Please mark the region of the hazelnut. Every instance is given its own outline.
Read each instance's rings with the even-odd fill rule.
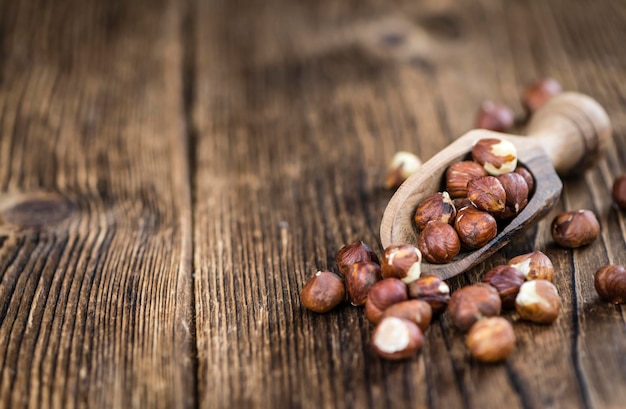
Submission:
[[[346,276],[346,288],[351,304],[355,306],[360,306],[364,305],[367,299],[370,288],[382,278],[381,273],[380,266],[374,262],[366,261],[362,261],[352,265]]]
[[[555,217],[552,223],[552,236],[555,242],[561,246],[569,248],[575,248],[587,245],[594,241],[598,236],[600,227],[597,219],[594,213],[588,210],[578,210],[576,211],[570,211],[562,213]]]
[[[504,188],[500,181],[495,176],[485,176],[470,181],[468,184],[468,198],[478,209],[493,213],[502,212],[505,208],[506,193]]]
[[[497,266],[488,271],[483,278],[483,282],[490,285],[496,289],[500,297],[502,305],[502,308],[511,309],[515,307],[515,299],[524,280],[522,273],[514,267],[502,265],[501,266]]]
[[[451,297],[448,310],[453,323],[461,331],[466,332],[475,323],[482,318],[499,315],[501,311],[501,301],[496,289],[486,284],[480,283],[465,287],[454,292]]]
[[[489,363],[499,362],[507,358],[513,350],[515,346],[516,340],[512,325],[505,319],[501,317],[491,317],[479,321],[472,326],[467,334],[466,344],[472,356],[479,361]]]
[[[470,207],[475,208],[474,204],[467,198],[463,198],[457,198],[453,200],[453,202],[457,211],[466,207]]]
[[[527,169],[522,166],[518,166],[514,171],[515,173],[519,174],[523,177],[527,184],[529,194],[529,196],[532,191],[534,187],[534,179],[532,175]]]
[[[553,282],[554,268],[552,262],[545,254],[540,251],[536,251],[534,252],[520,255],[513,258],[508,262],[508,265],[515,268],[520,271],[526,280],[543,279]]]
[[[489,175],[496,176],[505,173],[512,172],[517,166],[517,151],[515,145],[511,142],[507,140],[494,138],[484,138],[476,141],[472,148],[472,156],[474,160],[484,167]]]
[[[427,302],[431,306],[433,314],[441,314],[446,308],[450,299],[450,288],[442,279],[436,276],[425,276],[409,284],[409,293],[410,297]]]
[[[398,244],[396,245],[391,245],[385,249],[383,256],[382,267],[382,277],[387,278],[392,277],[400,279],[407,284],[419,278],[421,274],[421,264],[422,256],[419,250],[411,244]]]
[[[613,184],[612,191],[612,197],[614,201],[618,206],[621,210],[626,210],[626,175],[623,175],[617,178],[616,178]]]
[[[403,318],[415,322],[421,330],[423,332],[425,332],[431,322],[432,314],[432,308],[428,303],[422,300],[410,300],[404,301],[392,305],[383,312],[381,319],[392,317]]]
[[[528,203],[528,195],[529,193],[528,186],[523,176],[517,173],[511,173],[501,174],[497,178],[503,186],[505,193],[505,213],[513,214],[511,217],[519,213]]]
[[[455,229],[463,245],[469,249],[476,249],[481,247],[497,236],[497,223],[494,217],[488,213],[472,207],[466,207],[457,212],[455,224]]]
[[[525,282],[521,287],[515,301],[515,309],[522,319],[542,324],[550,324],[558,318],[561,302],[556,287],[549,281],[540,279]]]
[[[490,101],[486,101],[481,104],[481,106],[476,118],[476,128],[484,129],[501,132],[507,131],[513,127],[515,120],[514,113],[508,106]]]
[[[456,210],[452,200],[447,192],[440,193],[436,193],[427,197],[421,201],[417,208],[414,216],[414,220],[418,229],[424,230],[429,221],[440,221],[446,223],[452,223],[456,215]]]
[[[440,221],[431,221],[421,233],[418,239],[418,248],[427,262],[437,264],[448,263],[460,252],[460,240],[454,228],[448,224]]]
[[[626,302],[626,269],[620,265],[607,265],[600,268],[595,274],[594,284],[597,292],[602,299],[609,301],[615,304],[620,304]]]
[[[376,327],[372,335],[372,346],[375,352],[383,358],[392,360],[407,359],[416,354],[421,348],[423,341],[423,336],[421,331],[417,325],[413,322],[402,318],[388,317],[380,321]]]
[[[371,247],[362,241],[357,241],[351,244],[343,246],[338,252],[335,261],[340,272],[344,277],[349,269],[350,269],[353,264],[363,261],[370,261],[380,265],[379,259],[371,248]]]
[[[400,151],[395,153],[389,165],[385,181],[385,188],[390,189],[399,187],[409,176],[417,171],[421,167],[422,163],[420,159],[412,153],[403,151]]]
[[[343,281],[334,273],[326,271],[318,271],[305,285],[301,292],[301,300],[304,306],[310,310],[319,313],[324,313],[329,311],[342,302],[345,298],[345,287]]]
[[[481,165],[473,161],[464,161],[460,162],[457,162],[449,166],[446,172],[446,189],[452,198],[461,198],[467,196],[467,185],[470,180],[487,175],[487,173]]]
[[[406,284],[400,280],[395,278],[387,278],[377,282],[370,288],[365,306],[365,313],[367,318],[374,323],[378,323],[384,310],[394,304],[408,299],[407,288]]]
[[[552,97],[562,92],[562,88],[559,82],[551,78],[544,78],[526,86],[522,96],[522,102],[528,113],[532,113],[534,112]]]

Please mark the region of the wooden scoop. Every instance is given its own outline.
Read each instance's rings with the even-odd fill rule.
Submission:
[[[444,190],[445,172],[449,165],[468,158],[475,141],[485,138],[497,138],[509,140],[517,147],[518,163],[526,167],[534,177],[535,187],[526,207],[514,218],[504,225],[500,224],[497,236],[483,247],[473,251],[462,251],[452,262],[445,264],[432,264],[422,261],[422,275],[434,275],[446,279],[464,272],[487,258],[505,245],[518,233],[531,226],[545,215],[558,201],[562,188],[562,183],[557,173],[563,176],[582,170],[597,160],[605,148],[611,135],[610,121],[604,109],[592,98],[578,93],[564,93],[551,99],[534,114],[528,127],[528,137],[518,136],[484,130],[470,130],[425,163],[401,185],[391,199],[384,213],[380,227],[381,242],[384,248],[392,244],[407,243],[417,245],[418,234],[413,221],[414,212],[420,202],[428,195]]]

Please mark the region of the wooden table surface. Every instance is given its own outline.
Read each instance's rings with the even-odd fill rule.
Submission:
[[[131,407],[202,408],[626,408],[626,309],[600,301],[592,287],[593,273],[601,264],[626,262],[626,215],[610,203],[612,179],[626,171],[626,5],[623,1],[387,0],[236,1],[116,0],[20,1],[0,0],[0,408],[127,408]],[[525,83],[549,74],[567,88],[592,95],[607,109],[615,129],[604,159],[579,178],[565,180],[562,198],[546,219],[481,265],[449,281],[453,290],[479,281],[486,270],[515,255],[537,249],[546,252],[556,266],[556,284],[564,302],[561,316],[553,326],[520,323],[512,312],[504,315],[514,323],[518,347],[505,363],[487,366],[469,359],[462,334],[453,328],[446,313],[431,324],[420,355],[403,363],[387,362],[375,357],[368,344],[372,328],[361,309],[346,305],[320,317],[300,305],[299,290],[316,269],[334,269],[334,254],[344,244],[362,238],[380,252],[379,223],[391,193],[382,188],[386,165],[395,151],[408,149],[426,160],[473,126],[476,109],[485,98],[507,103],[521,116],[520,93]],[[566,250],[553,245],[548,222],[558,211],[587,208],[597,213],[602,227],[599,239],[584,249]]]

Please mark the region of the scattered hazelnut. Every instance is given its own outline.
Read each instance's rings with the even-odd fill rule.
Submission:
[[[487,175],[487,173],[481,165],[473,161],[464,161],[460,162],[457,162],[449,166],[446,172],[446,189],[452,198],[462,198],[467,196],[467,185],[470,180]]]
[[[626,269],[620,265],[607,265],[600,268],[595,274],[594,284],[597,292],[602,299],[609,301],[615,304],[626,303]]]
[[[502,305],[502,308],[510,309],[515,307],[515,299],[524,280],[522,273],[514,267],[502,265],[501,266],[497,266],[488,271],[483,278],[483,282],[490,285],[496,289],[500,297]]]
[[[553,221],[551,230],[554,241],[561,246],[569,248],[575,248],[587,245],[594,241],[598,236],[600,227],[597,219],[594,213],[588,210],[579,210],[575,211],[570,211],[559,214]]]
[[[415,322],[421,330],[423,332],[425,332],[431,322],[432,314],[432,308],[428,303],[422,300],[409,300],[407,301],[403,301],[392,305],[385,309],[382,315],[381,319],[392,317],[403,318]]]
[[[453,202],[457,211],[466,207],[471,207],[475,208],[474,204],[467,198],[466,197],[464,198],[454,198]]]
[[[422,163],[420,159],[412,153],[403,151],[400,151],[395,153],[389,165],[385,181],[385,188],[390,189],[399,187],[409,176],[417,171],[421,167]]]
[[[540,279],[525,282],[521,287],[515,301],[515,309],[522,319],[542,324],[547,324],[551,323],[557,319],[560,311],[561,303],[556,287],[549,281]]]
[[[543,279],[553,282],[554,268],[552,263],[548,256],[540,251],[535,251],[533,252],[517,256],[511,259],[508,263],[508,265],[515,268],[520,271],[526,280]]]
[[[532,175],[526,168],[522,166],[518,166],[514,171],[515,173],[519,174],[523,177],[527,184],[529,194],[531,193],[534,187],[534,179]]]
[[[345,276],[347,271],[350,269],[353,264],[363,261],[370,261],[380,265],[379,259],[371,248],[371,247],[362,241],[357,241],[351,244],[343,246],[338,252],[336,256],[336,263],[339,270],[342,275]]]
[[[515,120],[514,113],[508,106],[490,101],[486,101],[481,104],[481,106],[476,118],[476,128],[484,129],[501,132],[507,131],[513,127]]]
[[[469,249],[476,249],[481,247],[497,236],[497,223],[494,217],[488,213],[472,207],[466,207],[457,212],[455,224],[455,228],[463,245]]]
[[[416,225],[419,230],[424,230],[429,221],[440,221],[446,223],[452,223],[456,215],[456,210],[452,200],[447,192],[443,192],[441,193],[436,193],[425,198],[418,206],[415,213],[414,218]]]
[[[383,256],[382,267],[382,277],[387,278],[392,277],[400,279],[407,284],[419,278],[421,274],[421,264],[422,256],[419,250],[415,247],[409,244],[398,244],[396,245],[391,245],[385,249]]]
[[[511,142],[505,139],[489,138],[476,140],[472,148],[472,156],[475,161],[482,165],[489,175],[496,176],[505,173],[512,172],[517,166],[517,151],[515,145]]]
[[[427,302],[431,306],[433,314],[441,314],[446,308],[450,299],[450,288],[442,279],[436,276],[425,276],[409,284],[409,297]]]
[[[437,264],[448,263],[459,253],[461,244],[458,236],[454,228],[448,224],[440,221],[431,221],[420,234],[418,240],[418,248],[427,262]]]
[[[479,321],[473,325],[470,329],[466,340],[466,344],[472,356],[479,361],[489,363],[499,362],[507,358],[514,349],[516,340],[512,325],[505,319],[501,317],[491,317]]]
[[[528,186],[523,176],[513,172],[500,175],[497,177],[503,187],[506,194],[505,205],[505,213],[511,214],[511,217],[519,213],[528,203],[528,195],[529,193]]]
[[[486,284],[480,283],[465,287],[454,292],[451,297],[448,310],[453,323],[461,331],[466,332],[475,323],[482,318],[499,315],[501,311],[501,301],[496,289]]]
[[[381,273],[380,266],[374,262],[366,261],[362,261],[352,265],[346,276],[346,288],[351,304],[355,306],[360,306],[364,305],[367,299],[370,288],[382,278]]]
[[[620,209],[626,210],[626,175],[623,175],[615,179],[612,190],[612,195],[613,199]]]
[[[375,352],[383,358],[393,360],[407,359],[416,354],[421,348],[423,341],[423,336],[421,331],[417,325],[413,322],[402,318],[388,317],[380,321],[372,335],[372,346]]]
[[[365,312],[366,316],[371,322],[375,323],[379,322],[382,314],[388,307],[394,304],[408,299],[407,288],[406,284],[400,280],[395,278],[387,278],[377,282],[370,288],[365,306]]]
[[[506,193],[504,188],[500,181],[495,176],[485,176],[469,181],[468,184],[468,198],[478,209],[493,213],[502,212],[505,208]]]
[[[318,271],[305,285],[301,292],[301,300],[304,306],[310,310],[319,313],[324,313],[329,311],[342,302],[345,298],[345,287],[343,281],[334,273],[326,271]]]
[[[551,78],[544,78],[526,86],[522,96],[522,102],[527,111],[530,113],[534,112],[552,97],[562,92],[562,88],[559,82]]]

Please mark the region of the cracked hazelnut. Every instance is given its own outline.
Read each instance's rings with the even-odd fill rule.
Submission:
[[[511,259],[508,263],[508,265],[515,268],[521,272],[526,280],[543,279],[553,282],[554,268],[552,263],[548,256],[540,251],[535,251],[533,252],[517,256]]]
[[[517,173],[508,173],[497,176],[497,178],[503,186],[505,193],[505,204],[504,217],[509,218],[518,214],[528,203],[528,195],[529,193],[528,186],[523,176]]]
[[[515,173],[519,174],[523,177],[527,184],[529,194],[531,193],[534,187],[534,179],[532,175],[527,169],[522,166],[518,166],[514,171]]]
[[[452,198],[462,198],[467,196],[467,185],[469,181],[483,176],[487,176],[487,173],[481,165],[473,161],[462,161],[450,165],[446,171],[446,189]]]
[[[385,249],[382,260],[382,277],[387,278],[392,277],[400,279],[407,284],[419,278],[421,274],[421,264],[422,256],[419,250],[411,244],[398,244],[396,245],[391,245]]]
[[[501,301],[496,289],[486,284],[480,283],[465,287],[454,292],[451,296],[448,311],[455,326],[461,331],[466,332],[475,323],[482,318],[499,315],[501,311]]]
[[[349,269],[350,269],[353,264],[363,261],[370,261],[380,265],[379,259],[371,248],[371,247],[362,241],[357,241],[351,244],[343,246],[338,252],[335,261],[340,272],[344,277]]]
[[[544,78],[528,85],[527,85],[522,95],[522,103],[529,114],[534,112],[552,97],[562,92],[562,88],[560,83],[554,79],[550,78]]]
[[[541,324],[548,324],[554,322],[558,317],[561,305],[561,302],[556,288],[550,281],[539,279],[525,282],[521,287],[515,301],[515,309],[522,319]]]
[[[432,308],[428,303],[422,300],[410,300],[404,301],[392,305],[385,309],[382,315],[381,319],[389,317],[394,317],[406,319],[412,321],[418,325],[422,332],[425,332],[431,322],[432,314]]]
[[[460,252],[460,240],[454,228],[448,224],[440,221],[431,221],[421,233],[418,238],[418,248],[422,254],[423,258],[430,263],[439,264],[450,262]]]
[[[552,223],[552,236],[555,242],[561,246],[569,248],[575,248],[587,245],[594,241],[598,236],[600,227],[597,219],[594,213],[588,210],[578,210],[576,211],[570,211],[562,213],[555,217]]]
[[[409,297],[427,302],[431,306],[433,314],[439,314],[445,311],[450,299],[450,288],[441,278],[434,276],[425,276],[409,284]]]
[[[366,261],[362,261],[352,265],[346,275],[346,288],[350,302],[355,306],[360,306],[364,305],[367,299],[369,291],[375,283],[382,279],[381,274],[380,266],[374,262]]]
[[[505,209],[506,193],[504,188],[500,181],[495,176],[485,176],[470,181],[468,184],[468,198],[478,209],[493,213],[497,213],[501,212]]]
[[[393,360],[406,359],[412,357],[420,350],[423,343],[423,336],[421,331],[417,325],[413,322],[405,319],[393,317],[388,317],[380,321],[373,332],[371,341],[374,351],[383,358]]]
[[[374,323],[378,323],[384,311],[390,306],[394,304],[408,299],[407,286],[401,280],[394,278],[387,278],[377,282],[370,288],[365,306],[365,313],[367,318]]]
[[[345,287],[343,281],[334,273],[326,271],[318,271],[305,285],[301,292],[301,300],[304,306],[310,310],[319,313],[326,313],[341,303],[345,298]]]
[[[524,280],[522,273],[514,267],[501,265],[493,268],[486,273],[483,278],[483,282],[490,285],[496,289],[500,297],[502,305],[502,308],[510,309],[515,307],[515,299]]]
[[[618,206],[621,210],[626,210],[626,175],[623,175],[617,178],[616,178],[613,184],[612,191],[612,197],[614,201]]]
[[[472,207],[466,207],[457,212],[455,224],[455,229],[463,245],[469,249],[476,249],[481,247],[497,236],[497,223],[494,217],[488,213]]]
[[[491,317],[479,321],[472,326],[467,334],[466,344],[472,356],[479,361],[487,363],[492,363],[501,361],[507,358],[514,349],[516,341],[516,339],[512,325],[505,319],[501,317]]]
[[[500,132],[507,131],[513,127],[515,120],[514,113],[508,106],[490,101],[484,101],[481,105],[476,118],[476,128],[485,129]]]
[[[514,144],[507,140],[494,138],[485,138],[476,141],[472,148],[472,156],[474,160],[484,167],[489,175],[496,176],[505,173],[512,172],[517,166],[517,151]]]
[[[452,223],[456,215],[456,210],[452,200],[447,192],[440,193],[436,193],[425,198],[418,206],[414,215],[414,220],[418,229],[423,230],[430,221],[438,221],[446,223]]]
[[[620,265],[605,265],[595,272],[594,284],[595,288],[600,297],[615,304],[626,303],[626,269]]]
[[[412,153],[403,151],[400,151],[395,153],[389,165],[385,181],[385,188],[390,189],[399,187],[409,176],[417,171],[421,167],[422,163],[418,157]]]

